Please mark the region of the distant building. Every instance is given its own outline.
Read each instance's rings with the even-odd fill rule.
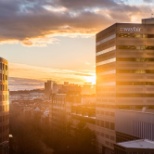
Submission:
[[[60,93],[64,93],[69,95],[71,94],[75,95],[74,94],[80,95],[81,93],[81,87],[80,86],[76,84],[72,84],[68,82],[64,82],[64,84],[60,85],[58,92]]]
[[[66,129],[67,125],[71,124],[72,131],[75,129],[80,122],[84,122],[87,127],[93,131],[95,130],[95,101],[96,103],[95,95],[88,95],[82,96],[80,95],[81,91],[81,87],[75,84],[70,84],[65,82],[60,88],[58,93],[54,94],[50,104],[50,121],[54,130],[54,132],[63,133]]]
[[[66,125],[70,120],[70,116],[73,104],[77,104],[81,103],[80,86],[79,86],[75,84],[70,84],[67,82],[63,82],[65,83],[61,85],[57,85],[57,92],[51,94],[50,111],[50,119],[52,126],[54,130],[54,131],[58,131],[62,133],[65,129]]]
[[[152,18],[150,19],[144,19],[141,24],[131,23],[117,23],[111,26],[100,32],[96,36],[96,66],[97,80],[96,91],[97,95],[96,116],[96,130],[98,138],[99,152],[105,154],[112,154],[114,151],[114,144],[116,143],[115,118],[116,110],[119,109],[137,110],[139,108],[152,108],[154,105],[154,19]]]
[[[48,81],[44,83],[44,89],[46,90],[44,90],[47,97],[49,97],[50,92],[51,93],[52,86],[52,82],[53,81],[49,80]]]
[[[56,83],[56,82],[49,80],[46,82],[45,81],[44,87],[44,91],[47,98],[48,99],[50,99],[51,95],[57,92],[58,91],[58,87]]]
[[[56,94],[51,101],[52,101],[50,105],[50,121],[52,125],[52,130],[53,128],[54,132],[63,133],[64,129],[65,130],[67,118],[66,105],[66,94]]]
[[[9,133],[9,100],[8,83],[8,64],[7,60],[6,60],[2,58],[0,58],[0,153],[2,154],[6,154],[8,150]]]
[[[82,86],[81,90],[81,94],[84,95],[91,95],[96,93],[95,85],[93,85],[90,83],[86,83]]]

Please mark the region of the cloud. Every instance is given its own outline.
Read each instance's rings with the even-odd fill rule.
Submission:
[[[85,70],[86,71],[78,71],[63,69],[58,69],[46,67],[39,67],[27,65],[25,64],[9,63],[9,76],[12,77],[18,78],[31,79],[41,81],[43,82],[50,79],[51,80],[56,81],[58,83],[63,83],[65,81],[73,83],[82,84],[85,82],[85,78],[84,77],[94,76],[95,73],[94,72],[90,72]],[[24,82],[23,83],[24,85]]]
[[[34,45],[44,46],[48,43],[55,41],[54,37],[63,34],[78,34],[83,35],[88,34],[93,34],[104,28],[109,25],[115,22],[128,22],[132,20],[135,15],[138,20],[143,16],[145,17],[153,6],[130,6],[121,0],[85,0],[81,1],[73,0],[12,0],[0,0],[0,24],[1,22],[0,31],[0,40],[3,44],[3,42],[19,41],[24,44],[29,46]]]
[[[114,1],[112,0],[106,0],[108,1],[104,0],[84,0],[81,2],[82,1],[77,1],[73,0],[75,1],[69,0],[59,0],[60,4],[66,7],[67,8],[71,9],[72,10],[79,10],[79,11],[83,9],[87,8],[91,9],[89,8],[104,8],[109,7],[107,8],[115,7],[119,4],[117,2],[119,2],[121,1],[116,0],[118,1],[116,2]]]

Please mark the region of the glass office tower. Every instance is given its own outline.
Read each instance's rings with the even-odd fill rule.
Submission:
[[[153,109],[154,107],[154,18],[146,20],[147,19],[143,20],[141,24],[125,23],[117,23],[100,32],[96,36],[96,63],[97,83],[96,87],[97,93],[96,122],[96,130],[99,147],[100,152],[109,154],[113,153],[114,147],[114,143],[116,143],[115,122],[115,110],[117,109],[140,110],[144,108],[148,108]]]

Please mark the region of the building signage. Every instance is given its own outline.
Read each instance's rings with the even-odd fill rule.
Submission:
[[[141,32],[141,28],[139,27],[122,27],[124,28],[120,28],[120,32],[131,32],[129,33],[136,32]]]

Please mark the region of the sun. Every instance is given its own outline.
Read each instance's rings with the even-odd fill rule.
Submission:
[[[89,82],[94,85],[95,83],[96,85],[96,75],[92,75],[90,76],[85,76],[84,78],[86,82]]]

